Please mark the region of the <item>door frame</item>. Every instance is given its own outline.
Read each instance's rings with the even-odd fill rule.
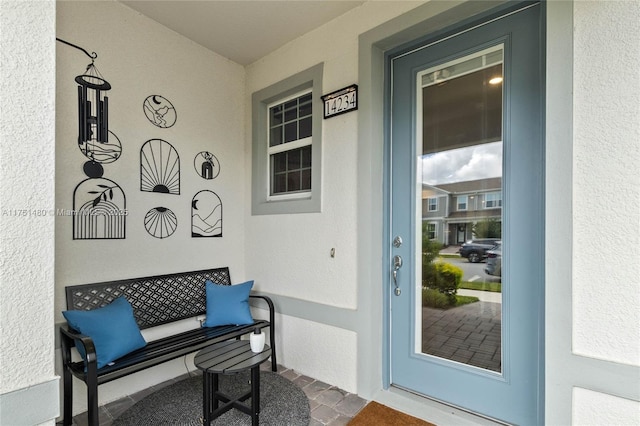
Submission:
[[[385,200],[388,196],[388,188],[385,184],[389,169],[385,162],[385,153],[389,149],[385,144],[389,123],[381,120],[388,105],[385,88],[385,58],[391,53],[423,44],[473,26],[479,21],[484,21],[520,8],[527,2],[499,1],[479,2],[470,1],[460,4],[445,2],[428,2],[359,36],[358,81],[362,103],[358,115],[358,149],[360,166],[357,171],[361,189],[358,193],[359,216],[358,229],[360,244],[368,249],[360,251],[357,263],[359,289],[358,296],[359,316],[357,348],[359,354],[366,354],[358,357],[358,393],[365,398],[374,399],[404,408],[408,412],[430,418],[434,421],[450,421],[452,413],[459,416],[479,420],[464,411],[406,392],[389,387],[390,360],[388,351],[389,333],[389,304],[384,295],[388,288],[388,262],[390,250],[384,248],[390,237],[388,216],[384,211]],[[543,27],[546,14],[546,4],[542,2]],[[541,407],[543,407],[544,385],[541,381]],[[540,356],[541,369],[545,360]],[[542,340],[539,351],[544,352]],[[386,235],[379,232],[386,229]]]

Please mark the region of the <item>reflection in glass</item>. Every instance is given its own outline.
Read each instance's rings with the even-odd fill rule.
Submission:
[[[421,250],[422,264],[418,317],[422,323],[421,336],[417,336],[417,351],[449,360],[497,372],[502,372],[501,345],[502,328],[501,267],[496,267],[502,256],[500,243],[502,235],[502,186],[503,50],[501,45],[425,70],[418,74],[418,107],[417,134],[422,154],[418,162],[419,174],[422,178],[421,199]]]

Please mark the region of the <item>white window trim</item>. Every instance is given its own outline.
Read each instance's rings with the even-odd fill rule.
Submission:
[[[456,203],[457,211],[467,211],[469,208],[469,196],[467,195],[459,195],[458,197],[457,195]],[[460,208],[460,204],[462,204],[460,201],[461,198],[464,198],[465,202],[464,201],[465,208]]]
[[[501,208],[502,206],[502,193],[500,192],[490,192],[485,194],[484,199],[484,208],[486,209],[490,209]],[[497,203],[499,200],[499,205],[492,206],[488,206],[488,198],[490,195],[492,196],[496,195],[496,199],[490,200]]]
[[[322,87],[323,63],[321,63],[252,94],[252,174],[251,183],[252,205],[252,215],[288,214],[295,213],[316,213],[322,211],[322,183],[321,179],[322,163],[322,122],[323,118]],[[312,174],[311,191],[303,191],[294,193],[271,195],[270,158],[271,153],[277,152],[269,149],[269,140],[268,121],[269,107],[286,101],[308,92],[312,92],[312,135],[310,144],[312,148]],[[272,147],[283,151],[310,145],[300,140]]]
[[[272,147],[268,147],[267,151],[269,156],[275,154],[287,151],[298,149],[307,146],[312,145],[312,137],[306,137],[308,138],[299,139],[295,141],[280,144]]]
[[[438,211],[438,197],[428,197],[427,200],[428,211],[430,212],[434,212]],[[435,201],[434,206],[435,204],[435,209],[431,209],[431,200],[433,200]]]
[[[270,131],[269,120],[267,120],[267,126],[266,130],[267,134],[267,163],[266,167],[269,172],[268,176],[270,189],[272,184],[272,177],[270,169],[271,165],[271,157],[272,155],[301,148],[312,145],[313,140],[313,136],[289,142],[284,142],[275,146],[270,146]],[[302,190],[297,192],[272,194],[269,188],[267,196],[267,201],[287,200],[310,198],[313,187],[309,190]],[[312,90],[307,89],[274,101],[267,105],[267,111],[277,105],[283,104],[289,101],[303,96],[307,94],[313,94]]]

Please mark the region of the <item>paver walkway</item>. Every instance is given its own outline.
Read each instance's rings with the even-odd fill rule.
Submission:
[[[422,311],[423,318],[422,349],[424,353],[494,371],[501,372],[501,303],[480,301],[470,304],[445,310],[424,307]]]

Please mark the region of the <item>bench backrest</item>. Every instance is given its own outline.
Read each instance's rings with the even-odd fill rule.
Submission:
[[[106,305],[123,294],[131,304],[139,327],[143,329],[204,314],[206,313],[206,302],[205,281],[210,280],[216,284],[231,285],[229,267],[179,273],[157,276],[71,286],[66,287],[67,310],[92,310]]]

